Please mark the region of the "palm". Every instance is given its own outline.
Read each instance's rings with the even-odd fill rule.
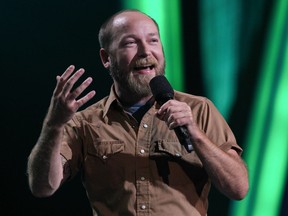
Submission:
[[[70,65],[65,72],[61,76],[57,76],[57,84],[53,93],[47,117],[50,124],[55,125],[62,125],[69,121],[81,106],[85,104],[88,101],[95,95],[95,91],[91,91],[84,96],[80,98],[78,98],[83,91],[90,85],[92,81],[91,77],[87,78],[83,83],[73,90],[72,89],[74,85],[84,73],[84,69],[80,69],[73,74],[75,67]]]

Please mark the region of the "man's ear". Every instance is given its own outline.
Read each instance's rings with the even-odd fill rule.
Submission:
[[[103,48],[101,48],[100,51],[100,57],[103,65],[107,70],[110,66],[110,60],[109,53]]]

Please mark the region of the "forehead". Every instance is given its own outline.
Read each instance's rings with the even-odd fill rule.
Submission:
[[[137,12],[133,12],[129,11],[131,12],[126,12],[122,13],[115,17],[112,24],[116,34],[131,33],[143,32],[150,33],[155,33],[159,34],[158,29],[156,25],[152,19],[144,14]]]

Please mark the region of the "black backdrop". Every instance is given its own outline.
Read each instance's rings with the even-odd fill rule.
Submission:
[[[79,175],[72,181],[64,185],[56,194],[49,198],[38,199],[32,196],[28,188],[26,173],[27,158],[39,135],[43,119],[47,110],[52,92],[56,83],[55,77],[63,72],[71,63],[78,68],[82,67],[86,69],[86,75],[94,78],[93,86],[88,89],[96,89],[97,95],[88,105],[108,94],[112,80],[101,64],[98,52],[99,48],[97,34],[101,23],[108,17],[121,8],[120,2],[112,0],[99,1],[87,0],[52,0],[48,1],[30,0],[25,1],[19,0],[0,0],[0,39],[1,43],[0,54],[1,89],[1,169],[0,212],[8,212],[2,215],[56,216],[61,215],[91,215],[90,207],[84,190]],[[183,28],[184,62],[190,62],[184,65],[186,72],[186,92],[198,95],[204,95],[201,79],[201,69],[199,55],[199,46],[197,1],[182,1]],[[227,215],[228,199],[212,188],[210,199],[209,215]],[[236,128],[231,120],[232,128],[235,132],[236,137],[241,141],[243,130],[238,128],[244,128],[246,116],[240,116],[235,109],[234,122],[238,121]],[[246,98],[251,89],[247,88],[240,98]],[[241,100],[239,100],[240,108],[241,110]],[[190,64],[192,58],[194,63]]]

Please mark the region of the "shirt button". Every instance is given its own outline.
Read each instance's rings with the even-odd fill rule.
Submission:
[[[146,206],[145,205],[141,205],[140,209],[141,208],[143,210],[147,209],[146,208]]]
[[[108,158],[106,155],[103,155],[102,157],[104,160]]]
[[[144,154],[145,152],[144,148],[143,150],[142,148],[140,151],[141,154]]]
[[[142,182],[143,181],[145,180],[145,177],[142,177],[140,178]]]
[[[145,128],[148,128],[148,125],[146,123],[142,126]]]

